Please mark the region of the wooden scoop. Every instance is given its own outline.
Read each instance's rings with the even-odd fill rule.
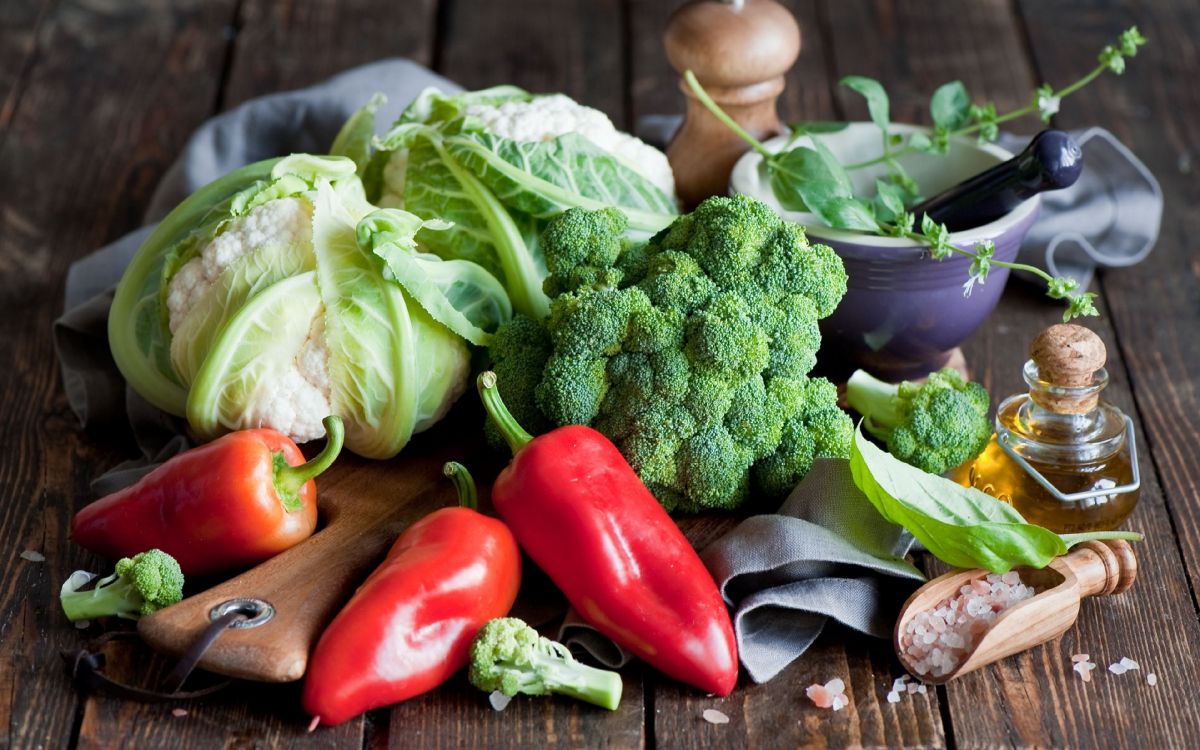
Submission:
[[[1022,582],[1038,591],[1036,595],[1003,611],[983,636],[965,661],[954,671],[939,677],[918,674],[910,665],[901,647],[901,636],[911,618],[958,594],[963,585],[985,576],[989,573],[980,569],[948,573],[923,585],[905,603],[894,632],[894,646],[897,656],[908,671],[927,683],[940,684],[1009,656],[1057,638],[1070,628],[1077,619],[1081,600],[1087,596],[1116,594],[1126,591],[1136,579],[1137,561],[1130,544],[1123,540],[1085,542],[1075,547],[1066,555],[1055,559],[1045,569],[1017,568]]]
[[[386,462],[366,460],[344,453],[336,465],[318,479],[318,503],[324,527],[307,540],[251,570],[138,621],[138,634],[155,649],[178,656],[187,650],[222,606],[240,609],[263,620],[258,626],[235,628],[223,632],[198,663],[202,669],[237,678],[267,682],[289,682],[303,677],[309,655],[323,629],[374,565],[378,563],[402,529],[428,512],[455,503],[455,491],[442,472],[443,462],[452,459],[468,462],[481,451],[478,437],[461,438],[463,432],[476,437],[480,431],[476,422],[439,428],[407,448],[400,458]],[[263,617],[248,600],[258,600],[271,608],[270,617]]]

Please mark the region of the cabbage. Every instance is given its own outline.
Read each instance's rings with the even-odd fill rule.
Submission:
[[[541,287],[547,272],[537,238],[548,222],[570,207],[597,208],[617,206],[629,217],[631,234],[648,235],[668,226],[678,213],[675,200],[632,164],[572,131],[542,140],[517,141],[489,131],[485,124],[467,111],[471,106],[499,107],[511,102],[535,102],[540,98],[508,85],[479,91],[448,95],[429,88],[409,106],[389,132],[375,143],[379,151],[368,159],[364,154],[364,133],[369,132],[379,100],[373,100],[349,121],[337,139],[335,151],[355,158],[371,197],[384,205],[394,201],[424,219],[442,219],[453,223],[448,229],[425,227],[418,235],[423,245],[442,258],[472,261],[503,281],[514,309],[536,319],[548,314],[548,301]],[[384,186],[404,183],[399,196],[389,195]]]
[[[226,430],[257,426],[276,427],[301,441],[321,435],[320,420],[330,412],[343,417],[347,447],[365,457],[384,458],[397,454],[412,436],[439,420],[466,387],[470,357],[467,344],[487,345],[492,331],[512,316],[502,284],[482,267],[464,260],[446,261],[424,251],[414,237],[421,229],[444,230],[448,225],[395,209],[382,211],[368,203],[353,161],[345,158],[297,155],[245,167],[203,188],[178,206],[143,244],[117,288],[109,320],[109,340],[116,363],[134,389],[164,411],[186,418],[197,435],[209,439]]]

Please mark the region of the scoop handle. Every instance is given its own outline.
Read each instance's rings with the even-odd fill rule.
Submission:
[[[1130,543],[1124,540],[1092,541],[1082,542],[1061,560],[1069,567],[1079,583],[1080,597],[1109,595],[1122,593],[1132,587],[1137,575],[1137,560]]]

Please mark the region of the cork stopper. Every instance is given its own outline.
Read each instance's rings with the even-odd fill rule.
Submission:
[[[671,65],[680,75],[690,69],[710,97],[745,130],[761,141],[784,131],[776,109],[777,98],[784,89],[784,74],[794,65],[801,48],[799,27],[791,12],[774,0],[694,0],[677,9],[669,20],[662,39]],[[726,194],[732,165],[750,147],[704,107],[681,79],[679,86],[688,99],[684,121],[666,151],[675,175],[677,192],[687,209],[709,196]]]
[[[1096,383],[1095,373],[1104,367],[1106,360],[1106,349],[1100,338],[1089,329],[1073,324],[1058,324],[1048,328],[1036,337],[1031,345],[1030,356],[1037,367],[1039,378],[1054,388],[1046,391],[1031,391],[1031,395],[1040,406],[1060,414],[1082,414],[1095,410],[1099,397],[1099,389],[1093,387]]]

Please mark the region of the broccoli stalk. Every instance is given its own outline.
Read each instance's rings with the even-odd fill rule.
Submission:
[[[930,374],[923,385],[906,381],[895,385],[884,382],[861,370],[856,371],[847,382],[846,402],[864,417],[863,423],[869,433],[886,443],[888,451],[897,458],[929,473],[942,474],[979,455],[987,445],[992,435],[992,426],[988,418],[989,398],[987,391],[978,383],[965,381],[955,370],[947,368]]]
[[[618,707],[622,691],[622,681],[617,673],[587,666],[578,662],[563,645],[542,636],[521,619],[506,617],[490,620],[480,630],[471,645],[469,679],[475,687],[488,692],[498,691],[510,697],[520,693],[531,695],[561,694],[612,710]]]
[[[94,588],[80,592],[74,584],[75,575],[65,583],[60,594],[60,601],[67,618],[72,621],[87,620],[109,616],[115,616],[128,619],[137,619],[178,602],[182,599],[184,577],[176,560],[170,555],[157,548],[118,561],[113,574],[98,581]]]

